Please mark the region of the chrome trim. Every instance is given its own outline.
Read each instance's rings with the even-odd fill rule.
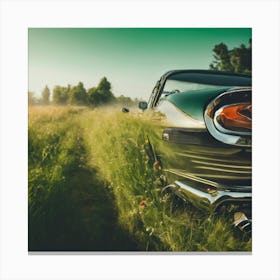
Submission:
[[[183,172],[177,170],[171,169],[165,169],[162,171],[167,172],[180,176],[184,178],[189,179],[193,181],[195,181],[199,183],[215,187],[215,188],[224,189],[224,187],[220,184],[216,182],[199,177],[189,173]]]
[[[205,173],[200,172],[199,174],[197,173],[189,173],[178,170],[172,169],[163,169],[164,172],[170,173],[179,176],[184,179],[191,180],[189,181],[195,182],[204,186],[210,186],[220,190],[229,191],[234,190],[247,191],[251,191],[251,186],[243,186],[245,185],[239,186],[240,185],[229,186],[222,184],[212,180],[210,179],[216,179],[214,180],[221,179],[228,179],[232,180],[237,178],[236,177],[228,175],[207,174]],[[248,173],[248,176],[243,176],[242,179],[247,180],[251,179],[251,174],[249,175]]]
[[[202,176],[208,179],[219,179],[232,180],[240,178],[241,177],[237,175],[241,173],[237,173],[236,172],[237,176],[223,174],[219,174],[205,173],[199,172],[201,173],[192,173],[193,176]],[[251,173],[247,173],[247,176],[246,176],[243,175],[242,179],[245,180],[251,180]],[[246,175],[246,173],[244,174]]]
[[[174,192],[181,197],[189,201],[195,206],[203,210],[207,210],[211,212],[216,210],[220,206],[228,202],[235,204],[250,203],[252,198],[252,192],[245,192],[217,190],[209,192],[205,187],[205,191],[200,190],[180,181],[175,181],[174,184],[180,188],[174,188]]]
[[[233,165],[221,163],[216,163],[204,161],[196,160],[191,160],[191,162],[199,164],[203,164],[203,165],[207,164],[209,167],[214,166],[227,168],[240,169],[247,169],[251,170],[253,168],[250,166]]]
[[[202,165],[197,165],[196,168],[199,169],[205,169],[211,171],[211,170],[216,171],[221,171],[227,173],[234,173],[243,174],[247,174],[251,175],[251,170],[238,170],[222,168],[214,167]]]
[[[219,106],[222,100],[229,98],[236,94],[240,94],[244,93],[244,98],[248,98],[248,95],[251,94],[251,88],[241,88],[243,89],[238,89],[225,92],[221,94],[217,97],[211,102],[210,102],[205,111],[204,116],[205,123],[208,130],[211,135],[216,139],[224,143],[242,147],[250,147],[252,142],[251,137],[251,133],[240,133],[236,131],[230,131],[225,129],[221,129],[221,127],[216,125],[215,118],[215,114],[218,110],[224,106],[224,105]],[[235,102],[230,103],[226,105],[234,104]]]
[[[247,91],[251,91],[253,89],[250,87],[240,87],[242,88],[237,88],[229,90],[222,94],[221,95],[229,93],[234,93]]]

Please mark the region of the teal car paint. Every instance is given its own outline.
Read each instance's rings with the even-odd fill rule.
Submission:
[[[229,89],[228,87],[221,87],[223,88],[212,89],[190,90],[191,91],[182,92],[179,94],[173,94],[167,95],[163,97],[162,98],[167,100],[172,103],[179,109],[188,114],[195,119],[202,121],[204,120],[204,110],[206,105],[214,98],[219,94],[223,93]]]

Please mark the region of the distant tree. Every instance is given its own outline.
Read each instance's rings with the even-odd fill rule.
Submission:
[[[41,103],[45,105],[48,105],[50,101],[50,91],[48,87],[49,86],[45,86],[44,90],[42,91],[41,98]]]
[[[102,98],[103,98],[101,93],[98,92],[96,87],[93,87],[88,90],[88,95],[89,103],[90,105],[95,107],[101,105],[102,103]]]
[[[115,101],[115,97],[111,91],[111,85],[109,81],[108,81],[106,77],[103,77],[100,81],[97,87],[93,87],[88,90],[88,96],[90,105],[94,106],[98,106],[113,103],[111,102]]]
[[[103,77],[100,81],[97,87],[97,91],[101,94],[103,95],[103,103],[110,103],[110,102],[114,101],[115,97],[111,91],[111,85],[109,81],[108,81],[106,77]]]
[[[37,100],[34,93],[29,91],[28,92],[28,105],[31,105],[29,106],[34,105],[37,103]]]
[[[77,86],[72,87],[69,93],[69,104],[74,105],[87,105],[88,103],[88,98],[87,93],[82,82],[79,82]]]
[[[57,86],[54,87],[52,97],[52,102],[57,105],[66,105],[68,101],[69,97],[69,93],[71,89],[71,86],[69,85],[66,87],[62,87],[57,85]]]
[[[240,47],[236,47],[230,51],[228,48],[223,42],[215,46],[213,50],[214,61],[210,65],[210,69],[222,71],[226,71],[240,73],[251,73],[252,69],[252,43],[250,38],[248,49],[243,43]]]
[[[98,85],[97,89],[102,92],[109,92],[111,89],[111,85],[109,81],[108,81],[106,77],[103,77],[100,81]]]
[[[123,106],[132,106],[134,105],[134,101],[129,97],[122,95],[120,95],[120,96],[116,98],[117,103]]]

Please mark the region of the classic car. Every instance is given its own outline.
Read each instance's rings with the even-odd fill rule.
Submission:
[[[251,81],[252,76],[248,75],[206,70],[172,70],[163,75],[156,84],[148,102],[139,102],[139,109],[150,111],[162,115],[165,123],[161,127],[161,140],[155,143],[153,138],[149,140],[156,151],[161,150],[160,154],[155,155],[155,161],[159,161],[169,184],[164,189],[170,191],[203,211],[217,212],[223,209],[234,208],[234,224],[245,229],[251,229],[252,174],[251,153],[252,118]]]

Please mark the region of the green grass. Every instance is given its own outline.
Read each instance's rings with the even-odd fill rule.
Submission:
[[[225,214],[221,216],[206,216],[171,195],[162,195],[161,190],[165,183],[160,170],[154,170],[150,159],[147,155],[147,134],[151,139],[160,137],[156,133],[155,125],[141,115],[126,114],[108,109],[91,110],[77,107],[30,107],[29,116],[29,250],[109,250],[113,251],[130,250],[153,251],[251,251],[251,237],[232,231],[232,218]]]

